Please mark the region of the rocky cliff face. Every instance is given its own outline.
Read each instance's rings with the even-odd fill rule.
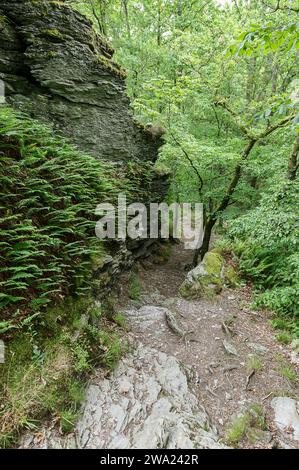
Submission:
[[[0,0],[0,80],[4,80],[6,100],[8,104],[38,120],[52,123],[55,129],[65,136],[81,150],[101,159],[125,165],[129,160],[151,162],[157,160],[158,150],[162,143],[161,134],[157,128],[147,129],[133,120],[125,85],[125,72],[112,60],[113,50],[109,44],[95,32],[89,20],[60,1],[34,0]],[[103,266],[93,274],[99,279],[99,289],[103,294],[104,290],[103,282],[108,288],[117,278],[119,272],[130,267],[135,260],[148,254],[153,244],[153,240],[127,240],[126,243],[113,243],[109,250],[112,256],[108,256]],[[151,200],[157,202],[163,199],[167,189],[167,178],[157,176],[151,183]],[[137,195],[140,188],[136,188]]]
[[[135,123],[130,112],[130,104],[125,92],[125,72],[112,61],[113,49],[93,29],[89,20],[64,4],[56,1],[12,0],[1,0],[0,7],[0,77],[5,83],[7,102],[38,119],[51,122],[77,145],[82,150],[98,157],[112,161],[126,161],[130,159],[155,160],[161,142],[160,135]]]

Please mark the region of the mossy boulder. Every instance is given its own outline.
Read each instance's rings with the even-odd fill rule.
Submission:
[[[226,266],[225,258],[216,250],[212,250],[205,255],[201,263],[189,272],[186,279],[181,286],[179,292],[182,297],[190,299],[195,298],[206,297],[210,298],[220,293],[224,285],[229,285],[231,288],[237,284],[237,275],[232,266]]]

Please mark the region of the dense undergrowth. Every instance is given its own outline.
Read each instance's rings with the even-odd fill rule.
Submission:
[[[112,317],[108,317],[105,309],[88,298],[75,299],[69,298],[60,304],[46,310],[43,321],[37,328],[33,325],[26,330],[18,333],[6,346],[5,364],[1,364],[0,387],[0,449],[15,445],[20,431],[37,429],[41,422],[49,418],[53,424],[58,424],[61,432],[68,432],[72,430],[78,418],[88,379],[95,366],[100,365],[108,370],[113,369],[120,357],[127,349],[127,345],[121,338],[116,324],[120,324],[121,314],[117,314],[114,322]]]
[[[143,199],[148,197],[152,175],[151,164],[129,161],[126,167],[111,166],[77,150],[48,127],[13,111],[8,107],[0,107],[0,247],[0,333],[5,342],[5,363],[0,365],[0,447],[8,447],[14,444],[20,429],[34,429],[42,419],[49,418],[58,423],[63,431],[69,431],[75,422],[83,395],[86,378],[94,366],[100,364],[108,369],[112,369],[126,347],[122,342],[116,330],[124,326],[122,317],[119,313],[95,303],[92,296],[95,283],[98,290],[99,279],[93,279],[93,266],[98,264],[105,252],[111,253],[111,248],[95,237],[95,209],[98,204],[105,201],[113,202],[121,191],[126,194],[128,200],[135,198]]]
[[[283,319],[279,321],[274,320],[274,326],[290,330],[299,338],[299,309],[298,305],[299,293],[299,226],[298,222],[299,204],[299,181],[284,181],[277,183],[276,187],[264,194],[260,203],[256,208],[239,217],[231,223],[228,235],[230,248],[237,255],[240,272],[247,278],[252,281],[256,289],[255,307],[270,309]]]
[[[11,332],[26,326],[33,317],[42,315],[42,308],[71,294],[82,295],[89,293],[92,285],[91,278],[93,260],[102,256],[105,249],[102,242],[95,235],[95,209],[98,204],[107,200],[112,203],[120,192],[125,192],[129,199],[136,197],[136,192],[141,200],[150,185],[151,168],[145,165],[129,163],[125,169],[109,166],[91,156],[81,153],[60,137],[56,137],[48,127],[15,113],[10,108],[0,108],[0,220],[1,224],[0,239],[1,253],[0,284],[1,288],[0,299],[1,316],[0,321],[0,333]]]

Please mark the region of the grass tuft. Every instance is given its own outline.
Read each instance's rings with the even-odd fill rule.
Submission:
[[[254,430],[255,433],[257,429],[258,430],[266,430],[267,428],[265,417],[263,413],[262,407],[258,404],[252,404],[249,409],[238,416],[234,419],[226,433],[225,439],[228,444],[238,448],[239,443],[246,437],[251,438]]]

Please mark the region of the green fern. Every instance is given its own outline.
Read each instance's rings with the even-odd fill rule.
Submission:
[[[117,168],[79,151],[61,138],[55,136],[50,128],[13,111],[8,107],[0,107],[0,228],[0,285],[1,289],[0,300],[2,330],[11,331],[33,312],[37,311],[69,294],[86,295],[91,287],[91,257],[104,252],[104,247],[94,235],[94,231],[96,219],[94,213],[96,205],[104,201],[115,201],[119,192],[125,192],[129,201],[133,200],[138,193],[138,200],[149,200],[153,175],[152,165],[147,163],[132,162],[126,167]],[[14,315],[12,324],[10,318]]]

